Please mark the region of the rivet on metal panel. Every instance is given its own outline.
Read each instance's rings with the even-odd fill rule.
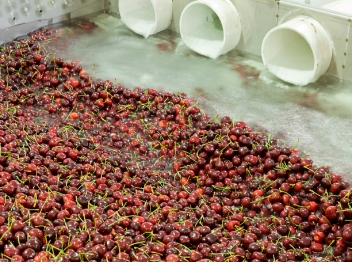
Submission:
[[[16,23],[17,18],[14,12],[10,12],[9,15],[8,21],[10,25],[15,25]]]
[[[30,8],[28,4],[24,4],[21,8],[21,12],[24,16],[28,16],[29,14],[29,12]]]
[[[44,11],[44,7],[43,7],[42,3],[39,3],[37,6],[36,12],[37,16],[41,17],[42,16]]]
[[[63,0],[63,4],[64,8],[70,7],[68,6],[72,4],[72,0]]]

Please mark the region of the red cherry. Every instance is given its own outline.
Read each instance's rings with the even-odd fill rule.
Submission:
[[[324,250],[324,246],[320,243],[312,242],[312,245],[311,243],[310,249],[314,252],[322,252]]]
[[[178,256],[174,254],[171,254],[167,256],[165,260],[165,262],[179,262],[180,260]]]
[[[337,218],[337,207],[335,206],[328,206],[330,207],[326,208],[325,212],[325,216],[330,220],[333,220]]]

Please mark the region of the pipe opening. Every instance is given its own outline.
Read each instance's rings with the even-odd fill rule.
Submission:
[[[119,7],[121,17],[126,26],[136,33],[145,36],[147,36],[154,30],[156,22],[156,17],[154,7],[151,0],[128,0],[126,1],[120,0]]]
[[[188,47],[201,54],[207,56],[213,57],[216,50],[218,50],[217,52],[222,49],[224,40],[224,32],[222,23],[219,17],[208,5],[200,3],[195,3],[188,6],[183,12],[180,27],[182,38]]]
[[[285,81],[292,83],[296,83],[304,79],[312,79],[315,74],[315,58],[311,47],[305,38],[298,33],[290,29],[282,28],[273,31],[264,39],[262,53],[265,62],[270,72]]]

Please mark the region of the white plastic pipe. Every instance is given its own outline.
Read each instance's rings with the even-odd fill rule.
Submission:
[[[268,32],[263,41],[261,50],[263,62],[272,74],[285,81],[297,85],[305,85],[311,82],[315,82],[318,78],[326,72],[331,62],[332,54],[332,43],[328,34],[321,24],[315,20],[307,16],[299,16],[284,23],[274,28]]]
[[[125,24],[126,26],[136,33],[141,35],[146,38],[150,35],[155,34],[166,29],[170,26],[172,18],[172,0],[119,0],[119,10],[121,19]]]
[[[235,48],[239,41],[241,36],[241,21],[237,10],[230,0],[199,0],[192,2],[185,7],[180,18],[180,33],[184,42],[189,48],[198,53],[214,59],[226,53]]]

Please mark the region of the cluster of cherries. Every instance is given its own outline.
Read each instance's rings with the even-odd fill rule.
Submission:
[[[223,117],[218,121],[209,117],[182,94],[162,93],[152,89],[145,90],[138,88],[131,90],[112,82],[93,79],[78,63],[57,58],[43,43],[55,40],[55,30],[41,29],[20,40],[15,40],[0,47],[0,255],[0,262],[79,261],[151,261],[165,261],[169,262],[194,261],[236,262],[241,261],[352,261],[352,218],[351,189],[341,176],[330,172],[327,167],[315,167],[310,159],[303,157],[293,148],[281,146],[268,135],[254,131],[243,122],[234,122],[228,117]]]

